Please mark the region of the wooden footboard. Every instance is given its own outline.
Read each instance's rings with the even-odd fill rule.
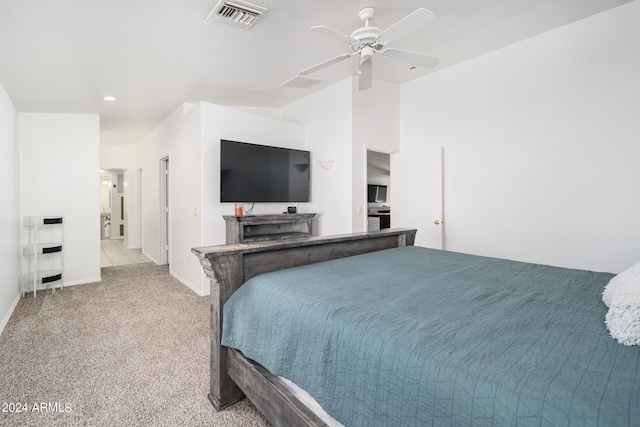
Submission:
[[[298,403],[282,392],[280,385],[258,368],[245,360],[239,352],[230,353],[230,349],[221,345],[223,305],[233,293],[249,279],[263,273],[381,250],[414,244],[416,229],[386,229],[379,231],[343,235],[260,242],[247,244],[225,245],[193,248],[192,252],[198,257],[211,286],[211,316],[210,320],[211,336],[211,373],[209,398],[215,408],[220,410],[242,399],[246,393],[262,413],[275,425],[321,425],[314,416],[309,416],[304,409],[297,408]],[[268,398],[260,398],[260,394],[255,392],[255,387],[262,387],[270,393]],[[298,413],[301,421],[291,422]],[[234,369],[230,377],[230,365]]]

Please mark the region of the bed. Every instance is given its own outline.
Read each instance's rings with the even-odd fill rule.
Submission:
[[[194,249],[212,283],[211,347],[211,392],[208,398],[220,410],[246,395],[274,425],[324,425],[324,421],[301,402],[280,377],[285,377],[307,390],[330,415],[347,426],[370,425],[418,426],[429,425],[633,425],[640,420],[640,348],[623,346],[611,339],[603,323],[606,309],[599,296],[612,274],[568,269],[413,247],[415,230],[385,230],[378,232],[243,245],[230,245]]]

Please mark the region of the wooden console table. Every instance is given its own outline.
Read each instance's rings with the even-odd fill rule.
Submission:
[[[274,240],[279,240],[302,237],[309,237],[312,233],[312,221],[316,214],[314,213],[298,213],[294,214],[247,215],[243,216],[223,216],[226,222],[226,243],[230,244],[247,243]]]

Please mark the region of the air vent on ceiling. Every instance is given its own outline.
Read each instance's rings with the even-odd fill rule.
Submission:
[[[251,27],[260,17],[268,11],[266,8],[242,1],[238,0],[221,0],[211,12],[207,18],[207,20],[218,21],[247,28]]]

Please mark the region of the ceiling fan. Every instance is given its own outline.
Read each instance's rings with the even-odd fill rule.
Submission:
[[[439,58],[405,50],[385,47],[391,43],[429,23],[436,19],[432,11],[422,8],[418,9],[384,30],[368,25],[376,10],[372,7],[365,7],[360,10],[358,14],[364,25],[348,35],[326,26],[314,26],[309,29],[319,34],[347,43],[351,52],[340,55],[300,71],[297,76],[280,85],[301,88],[308,88],[322,81],[305,77],[322,69],[350,58],[359,55],[359,90],[366,90],[370,88],[372,83],[372,66],[374,54],[379,54],[385,59],[390,59],[399,61],[423,68],[432,68],[438,65]]]

